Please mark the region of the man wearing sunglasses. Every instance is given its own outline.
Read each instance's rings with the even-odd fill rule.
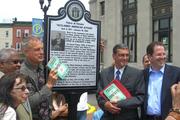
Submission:
[[[7,74],[11,73],[20,69],[22,60],[21,60],[18,52],[13,48],[4,48],[0,50],[0,78],[5,74]],[[32,114],[30,105],[28,100],[22,104],[19,105],[16,110],[17,114],[19,118],[19,120],[32,120]],[[25,87],[24,87],[19,88],[23,91],[27,88]]]
[[[21,65],[21,63],[20,65],[21,61],[18,53],[15,49],[11,48],[3,48],[5,49],[1,49],[0,52],[0,73],[1,71],[0,75],[1,73],[0,77],[4,74],[6,74],[12,72],[13,72],[20,69]]]

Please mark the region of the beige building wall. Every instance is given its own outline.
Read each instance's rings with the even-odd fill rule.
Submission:
[[[12,28],[7,27],[9,28],[3,27],[5,28],[0,28],[0,49],[4,48],[8,47],[6,48],[11,48],[12,44],[12,35],[13,37],[12,32]],[[6,31],[8,31],[8,35],[6,38]],[[8,44],[8,46],[5,45]]]
[[[92,19],[101,21],[101,38],[105,40],[104,61],[104,67],[111,65],[112,61],[112,49],[115,44],[118,43],[122,42],[122,19],[121,15],[122,5],[122,0],[90,0],[90,10],[92,18]],[[142,68],[142,58],[143,56],[146,52],[146,47],[152,40],[152,15],[151,0],[137,0],[137,62],[135,63],[129,63],[129,65],[134,66],[140,68]],[[179,35],[180,27],[180,22],[179,24],[180,18],[180,13],[179,15],[180,7],[180,0],[173,0],[173,62],[169,64],[172,64],[178,66],[180,66],[180,54],[178,54],[178,51],[180,51],[180,33]],[[105,15],[103,16],[100,15],[100,3],[101,1],[105,1]]]
[[[101,21],[101,39],[105,41],[104,62],[104,67],[106,67],[112,64],[113,61],[112,56],[112,49],[115,44],[122,42],[121,36],[122,36],[122,30],[121,22],[122,24],[121,16],[116,16],[119,14],[121,14],[121,5],[120,7],[121,1],[119,0],[113,0],[113,3],[112,0],[105,0],[105,11],[105,15],[103,16],[100,15],[100,2],[104,1],[104,0],[90,0],[89,5],[90,3],[90,6],[91,18],[97,20]]]
[[[180,19],[180,12],[179,14],[180,8],[180,0],[173,0],[173,43],[172,41],[173,45],[173,65],[180,66],[180,52],[179,54],[180,48],[180,21],[179,23]]]
[[[142,63],[142,58],[143,56],[146,52],[146,47],[152,40],[152,21],[151,16],[152,16],[150,0],[147,0],[145,3],[144,0],[138,0],[137,5],[138,6],[137,9],[137,21],[138,19],[137,26],[137,63],[135,65],[139,67],[143,67],[141,63]],[[140,6],[142,7],[139,7]]]

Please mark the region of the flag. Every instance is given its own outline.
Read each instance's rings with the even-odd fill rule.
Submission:
[[[33,18],[32,21],[32,36],[39,37],[42,41],[43,39],[44,32],[43,25],[43,20],[41,19]]]

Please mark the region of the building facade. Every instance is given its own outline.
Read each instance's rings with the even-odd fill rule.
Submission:
[[[12,32],[12,24],[7,23],[5,24],[0,24],[0,49],[3,48],[11,48],[12,46],[12,35],[13,37]]]
[[[118,43],[122,43],[127,44],[130,50],[130,65],[135,67],[142,68],[142,57],[146,52],[146,48],[149,43],[153,41],[162,41],[166,48],[167,58],[168,64],[172,64],[180,67],[180,55],[177,53],[180,49],[179,45],[180,45],[179,39],[180,35],[179,36],[178,31],[180,31],[180,24],[178,21],[180,20],[180,16],[178,12],[180,8],[180,0],[90,0],[89,2],[91,15],[92,19],[101,21],[101,40],[103,40],[105,44],[104,50],[101,56],[101,63],[106,67],[112,64],[112,49],[114,45]]]
[[[21,47],[23,39],[25,39],[30,36],[32,35],[32,22],[18,21],[14,20],[16,21],[13,21],[13,23],[0,23],[0,49],[5,48],[14,48],[20,52],[21,52]]]
[[[17,21],[14,21],[12,26],[13,28],[13,34],[12,47],[19,51],[21,51],[21,48],[23,39],[25,39],[32,35],[32,22]]]

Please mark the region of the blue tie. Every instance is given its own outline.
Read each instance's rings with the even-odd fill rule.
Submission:
[[[118,69],[116,72],[116,80],[120,80],[120,71]]]

